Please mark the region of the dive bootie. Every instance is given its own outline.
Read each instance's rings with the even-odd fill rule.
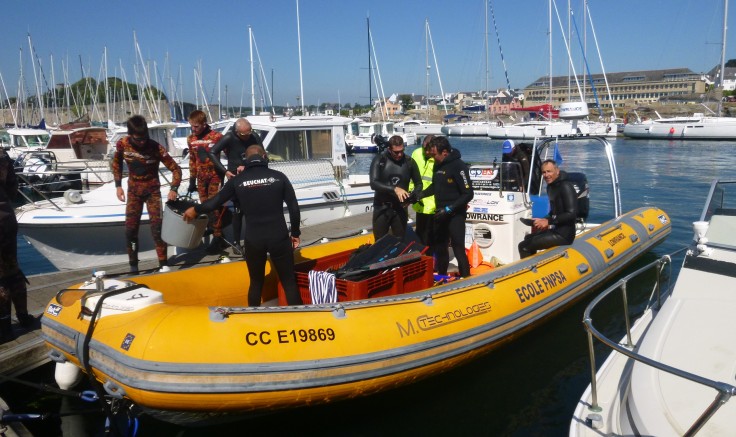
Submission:
[[[0,344],[3,344],[7,342],[11,341],[15,339],[12,328],[11,319],[9,315],[8,316],[4,316],[0,318]]]

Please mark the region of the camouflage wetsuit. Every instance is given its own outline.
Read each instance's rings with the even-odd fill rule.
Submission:
[[[191,134],[187,137],[187,141],[189,149],[190,177],[190,187],[192,187],[194,181],[196,181],[200,202],[203,202],[217,194],[222,183],[222,179],[215,169],[215,167],[208,155],[212,148],[223,136],[220,132],[211,130],[209,126],[206,126],[200,135]],[[220,209],[216,209],[210,217],[210,223],[215,237],[221,237],[222,233],[222,226],[220,218]]]
[[[114,180],[116,187],[120,187],[122,182],[123,161],[127,164],[129,171],[125,222],[127,246],[130,264],[137,267],[138,259],[138,234],[144,202],[148,211],[152,236],[154,241],[159,262],[165,266],[167,259],[167,245],[161,238],[161,230],[162,218],[161,211],[162,205],[158,173],[159,163],[163,163],[172,173],[171,189],[176,191],[181,182],[182,174],[180,168],[162,145],[153,140],[149,139],[142,146],[134,145],[128,136],[117,142],[112,164]]]
[[[11,312],[11,301],[15,306],[16,314],[21,322],[25,325],[23,317],[28,318],[26,279],[18,264],[17,257],[17,235],[18,227],[12,202],[17,194],[18,183],[13,167],[13,162],[5,152],[0,147],[0,325],[2,325],[2,341],[9,340],[12,334],[10,318]]]

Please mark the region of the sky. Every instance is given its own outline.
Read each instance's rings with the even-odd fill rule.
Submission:
[[[550,73],[548,0],[490,0],[486,35],[486,0],[240,0],[179,1],[159,0],[99,1],[3,0],[3,42],[0,46],[0,70],[5,90],[0,89],[1,97],[17,95],[21,82],[27,96],[35,94],[33,58],[42,93],[53,81],[73,83],[82,77],[81,68],[91,77],[102,77],[105,51],[108,75],[135,79],[135,66],[143,58],[152,71],[155,64],[160,88],[171,95],[171,83],[186,101],[249,106],[251,98],[249,26],[254,36],[254,69],[261,69],[276,105],[300,106],[302,93],[304,105],[369,103],[369,82],[367,20],[369,16],[375,58],[372,73],[380,75],[381,84],[372,83],[370,95],[400,93],[426,94],[427,86],[425,19],[428,23],[434,48],[430,53],[429,94],[440,95],[440,82],[445,93],[485,90],[487,76],[489,89],[507,88],[506,73],[512,88],[522,88]],[[563,25],[567,29],[567,6],[571,5],[580,36],[584,38],[590,73],[683,68],[705,73],[720,63],[724,1],[720,0],[588,0],[588,8],[603,63],[602,69],[590,24],[583,31],[583,0],[555,0]],[[567,75],[569,62],[556,13],[552,25],[553,75]],[[574,70],[582,76],[584,64],[576,31],[572,33],[571,50]],[[726,41],[726,60],[736,57],[736,36],[732,33]],[[730,5],[728,21],[733,28],[736,4]],[[261,106],[262,85],[256,85],[256,105]],[[498,38],[504,54],[505,68],[500,58]],[[201,75],[202,87],[197,86],[194,75]],[[29,34],[35,55],[30,56]],[[135,39],[142,56],[136,55]],[[299,39],[297,21],[297,4],[299,9]],[[299,53],[301,43],[301,79]]]

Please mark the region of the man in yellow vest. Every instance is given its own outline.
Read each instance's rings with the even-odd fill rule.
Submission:
[[[424,198],[413,204],[412,206],[416,213],[416,233],[424,245],[428,246],[432,245],[433,218],[435,213],[435,199],[433,195]],[[411,157],[415,162],[419,170],[422,181],[422,190],[426,189],[432,182],[434,166],[434,158],[432,153],[432,149],[428,144],[435,135],[428,135],[423,139],[422,146],[413,151]],[[413,181],[409,187],[409,192],[413,192]]]

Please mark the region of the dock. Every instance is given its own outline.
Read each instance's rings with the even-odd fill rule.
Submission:
[[[28,297],[28,312],[38,319],[36,324],[29,329],[21,329],[13,312],[13,328],[17,338],[0,346],[0,374],[13,377],[20,375],[49,362],[48,351],[41,336],[40,319],[50,300],[61,290],[92,278],[93,270],[103,270],[108,274],[126,273],[130,267],[127,263],[101,267],[61,271],[29,276]],[[371,230],[372,213],[363,213],[303,228],[301,238],[301,248],[326,239],[339,239]],[[225,253],[233,263],[242,257],[229,248],[220,255],[206,255],[204,244],[200,248],[169,258],[170,269],[193,268],[219,262]],[[155,259],[140,262],[140,273],[147,273],[156,269],[159,265]],[[244,300],[248,291],[244,290]]]

